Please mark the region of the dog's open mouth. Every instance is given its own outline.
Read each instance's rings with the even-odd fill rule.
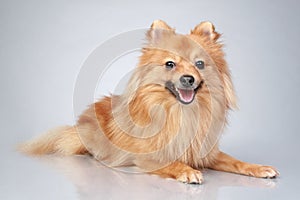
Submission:
[[[177,88],[171,81],[167,81],[165,85],[165,86],[180,102],[184,104],[191,104],[189,103],[193,102],[195,96],[199,88],[201,88],[203,82],[202,80],[196,89],[190,87],[182,88]]]

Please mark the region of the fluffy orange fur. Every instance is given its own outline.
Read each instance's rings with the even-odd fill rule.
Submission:
[[[66,155],[89,153],[97,159],[112,167],[135,165],[146,172],[157,174],[163,177],[170,177],[186,183],[202,183],[201,167],[259,177],[274,177],[278,175],[277,171],[272,167],[246,163],[235,159],[220,151],[218,145],[218,139],[226,123],[227,110],[236,108],[236,99],[229,71],[222,49],[223,45],[218,41],[220,34],[216,32],[214,26],[209,22],[203,22],[198,25],[187,35],[177,34],[171,27],[161,20],[153,22],[147,34],[148,44],[143,48],[139,63],[122,95],[106,97],[92,105],[81,115],[76,125],[71,127],[63,127],[22,145],[20,150],[26,153],[36,155],[54,153]],[[192,102],[183,105],[166,86],[166,82],[172,82],[175,86],[180,84],[180,78],[185,75],[194,77],[194,84],[199,87]],[[202,59],[205,63],[205,70],[197,69],[194,64],[196,59]],[[171,61],[177,64],[173,70],[166,69],[165,63]]]

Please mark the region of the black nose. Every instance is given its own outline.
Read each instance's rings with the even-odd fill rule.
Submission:
[[[180,77],[180,81],[183,86],[185,87],[189,87],[193,85],[195,80],[193,76],[188,75],[184,75]]]

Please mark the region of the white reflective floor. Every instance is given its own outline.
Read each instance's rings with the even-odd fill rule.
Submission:
[[[2,164],[1,189],[0,199],[202,199],[206,200],[225,199],[284,199],[286,195],[290,199],[297,199],[298,195],[296,190],[296,186],[288,183],[296,183],[290,171],[286,169],[280,169],[283,176],[277,179],[261,179],[244,176],[209,170],[204,170],[205,181],[203,185],[193,185],[183,184],[173,180],[160,178],[152,175],[128,173],[117,171],[106,167],[91,158],[87,156],[76,156],[66,157],[48,156],[37,158],[29,158],[16,153],[12,153],[9,158]]]

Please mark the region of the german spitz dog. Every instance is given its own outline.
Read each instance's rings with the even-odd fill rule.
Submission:
[[[165,178],[173,178],[181,182],[188,183],[201,184],[203,180],[201,169],[206,168],[262,178],[274,178],[280,174],[274,167],[247,163],[236,159],[219,150],[219,138],[226,125],[227,112],[236,108],[236,97],[228,67],[224,57],[223,45],[219,40],[220,36],[211,22],[203,22],[198,25],[187,35],[179,34],[162,20],[155,20],[146,34],[146,42],[142,49],[138,64],[133,73],[122,95],[113,95],[105,97],[90,106],[79,118],[75,126],[67,126],[58,128],[20,146],[21,151],[30,155],[53,154],[69,155],[78,154],[88,154],[111,167],[136,166],[144,172],[158,175]]]

